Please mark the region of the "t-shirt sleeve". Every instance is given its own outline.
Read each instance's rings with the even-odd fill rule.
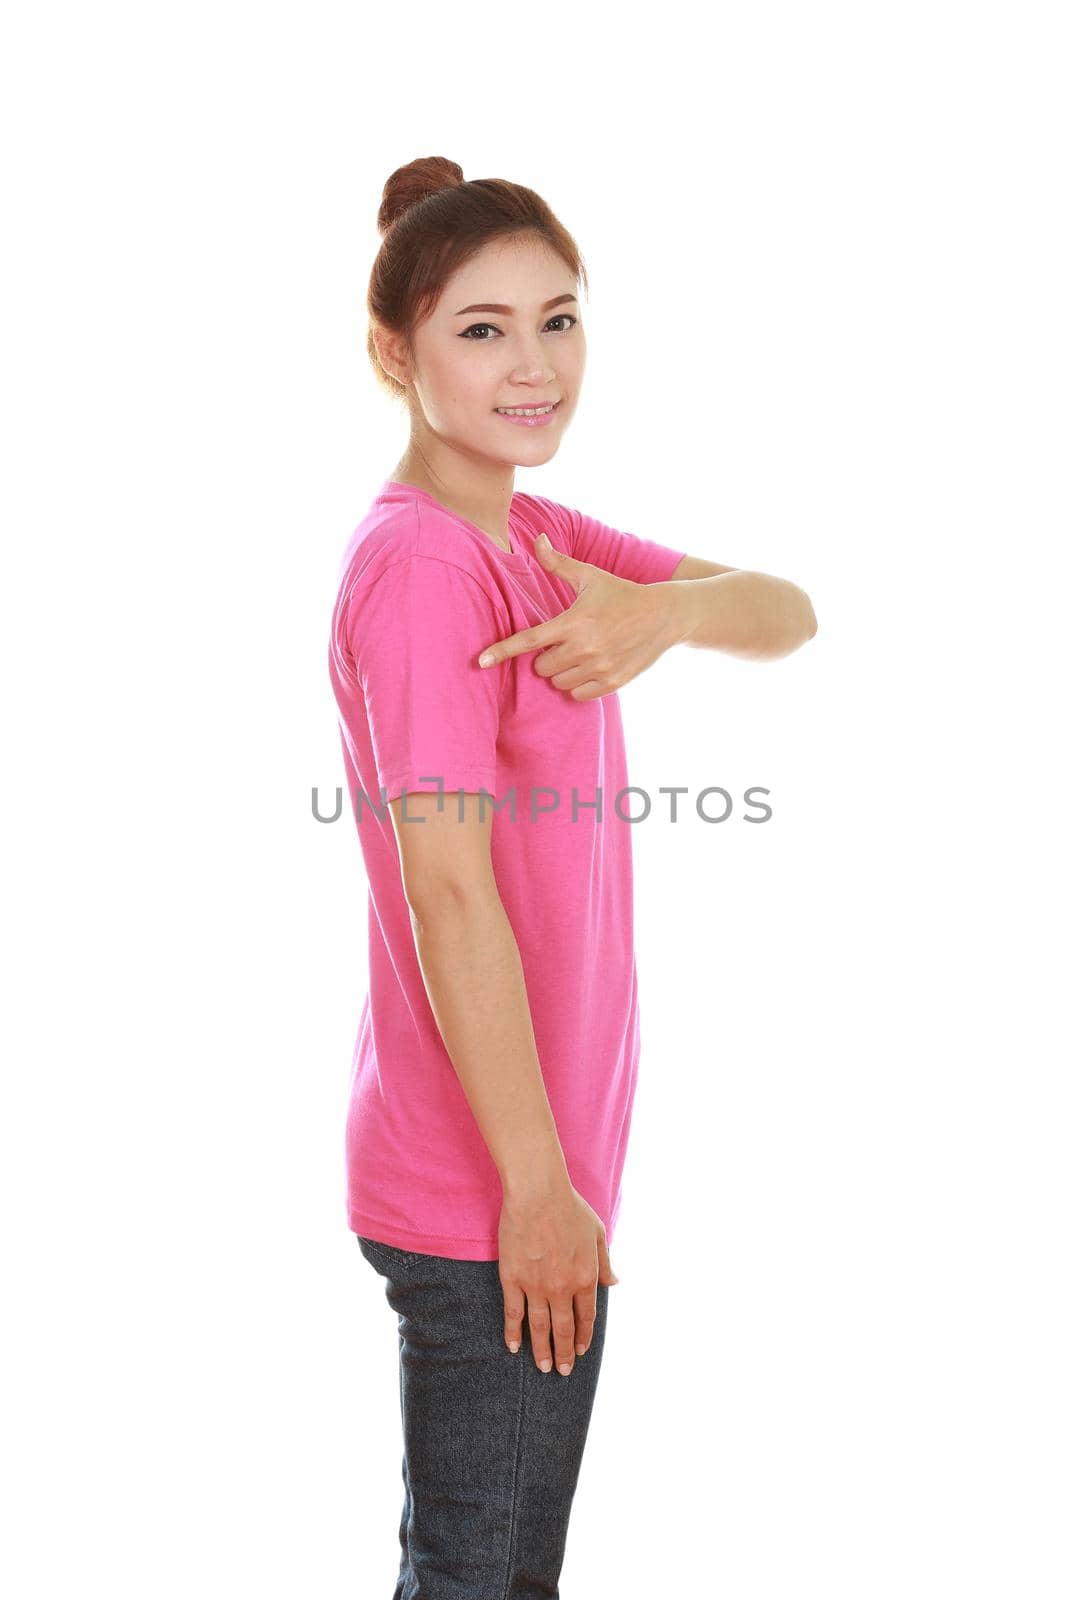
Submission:
[[[437,792],[440,780],[446,792],[484,790],[496,797],[498,736],[503,675],[479,668],[476,658],[486,646],[513,633],[506,607],[473,575],[453,563],[425,555],[411,555],[399,561],[352,598],[347,634],[363,694],[377,777],[387,801],[407,792]]]
[[[561,546],[568,554],[633,582],[646,584],[667,581],[686,553],[633,533],[619,530],[575,509],[534,496],[540,515],[544,514],[551,523],[548,533],[560,532],[565,542]]]

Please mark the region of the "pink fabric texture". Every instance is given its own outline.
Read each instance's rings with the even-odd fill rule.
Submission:
[[[449,817],[456,815],[458,789],[491,795],[491,855],[498,890],[518,944],[541,1068],[571,1182],[603,1220],[610,1245],[615,1233],[640,1055],[640,1028],[634,943],[631,823],[617,815],[617,795],[629,785],[618,695],[578,701],[534,671],[535,651],[482,670],[476,660],[486,646],[566,610],[577,596],[572,586],[547,574],[533,548],[542,530],[557,549],[640,584],[668,580],[685,553],[614,528],[541,496],[515,493],[509,515],[510,553],[423,491],[388,479],[344,551],[331,629],[329,669],[338,711],[347,786],[367,877],[369,980],[353,1054],[345,1139],[348,1223],[352,1231],[408,1251],[472,1260],[496,1260],[502,1184],[436,1026],[416,952],[388,801],[404,792],[443,792]],[[619,800],[625,817],[639,813],[639,796]]]

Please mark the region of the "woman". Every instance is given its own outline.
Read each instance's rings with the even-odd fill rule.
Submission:
[[[349,1223],[399,1317],[404,1496],[397,1600],[555,1595],[602,1355],[613,1244],[640,1052],[626,767],[617,689],[680,641],[765,658],[792,651],[815,631],[810,601],[794,584],[694,558],[513,486],[516,470],[549,462],[579,401],[586,350],[577,291],[587,278],[575,243],[534,191],[500,180],[466,181],[457,164],[428,157],[391,174],[378,216],[383,241],[370,278],[368,350],[378,379],[407,406],[411,439],[344,553],[329,656],[347,773],[368,880],[370,983],[356,1041],[346,1138]]]

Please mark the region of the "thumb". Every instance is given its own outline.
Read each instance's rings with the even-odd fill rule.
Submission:
[[[580,561],[554,546],[543,531],[536,536],[534,549],[545,569],[577,587],[580,591],[593,574],[594,568],[587,563]]]
[[[537,536],[535,542],[536,552],[547,562],[555,561],[574,562],[573,558],[553,545],[543,530]]]
[[[614,1285],[620,1281],[612,1268],[604,1230],[598,1241],[599,1272],[598,1277],[598,1282],[607,1285]]]

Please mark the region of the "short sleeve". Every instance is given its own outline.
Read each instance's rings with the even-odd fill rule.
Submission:
[[[377,777],[386,802],[403,792],[436,792],[440,782],[446,791],[497,792],[497,748],[503,675],[478,667],[477,657],[486,646],[513,632],[507,613],[476,577],[454,563],[425,555],[413,555],[394,563],[386,572],[352,597],[347,633],[364,699]]]
[[[535,496],[537,506],[565,540],[568,554],[633,582],[646,584],[667,581],[686,553],[629,532],[619,530],[575,509]]]

